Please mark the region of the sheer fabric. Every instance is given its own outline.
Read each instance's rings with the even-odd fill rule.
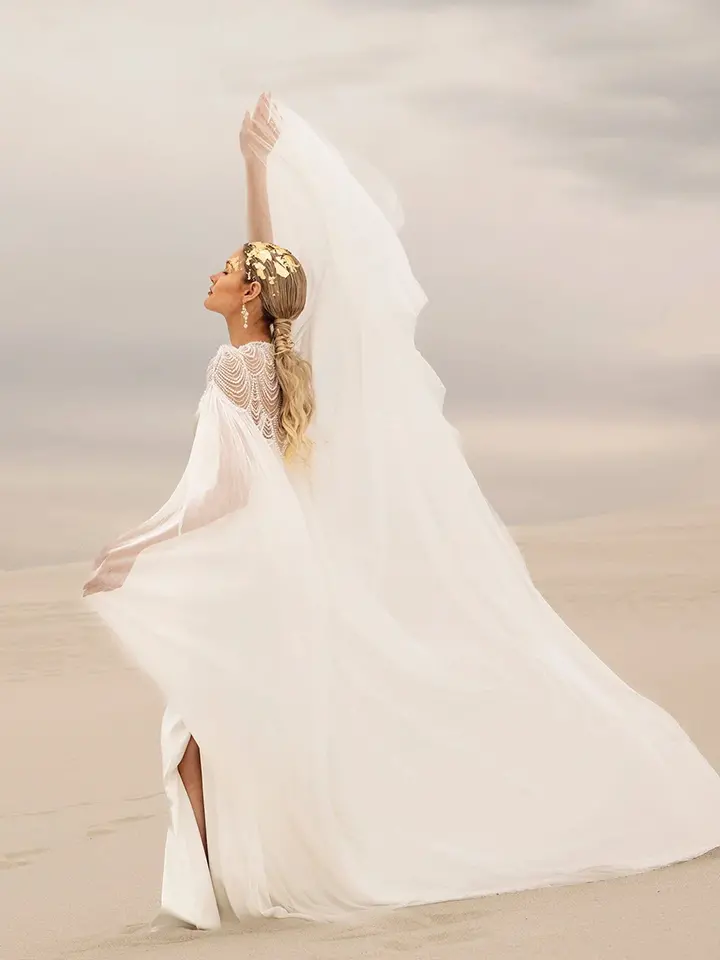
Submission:
[[[311,466],[287,468],[280,456],[267,363],[243,363],[226,347],[212,364],[187,470],[167,506],[120,544],[137,550],[123,585],[88,598],[169,701],[161,740],[171,815],[163,887],[163,909],[201,927],[215,927],[224,913],[329,919],[363,907],[437,901],[624,874],[694,857],[720,844],[720,779],[672,717],[624,683],[573,634],[535,589],[519,551],[480,491],[442,410],[443,386],[414,346],[414,325],[425,300],[393,228],[338,155],[289,109],[281,108],[281,135],[267,169],[276,237],[302,260],[312,285],[309,305],[297,324],[296,343],[313,365],[317,409]],[[208,871],[176,765],[191,730],[203,755],[210,862]]]
[[[253,467],[243,434],[252,424],[274,452],[281,453],[284,443],[280,423],[281,395],[274,362],[273,347],[270,342],[256,341],[239,347],[223,344],[208,364],[206,375],[206,389],[197,408],[198,425],[194,445],[185,471],[173,494],[160,510],[141,525],[126,532],[102,552],[96,561],[96,573],[105,589],[116,589],[122,585],[139,555],[150,547],[173,539],[212,522],[244,506],[248,500],[250,479]]]
[[[281,391],[274,363],[273,343],[264,341],[254,341],[239,347],[222,345],[208,367],[208,382],[214,383],[235,405],[248,411],[265,439],[280,450],[284,445],[281,427]]]

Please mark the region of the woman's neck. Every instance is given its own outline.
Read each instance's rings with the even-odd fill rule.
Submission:
[[[259,323],[251,321],[245,329],[243,317],[226,317],[230,344],[236,348],[250,342],[259,341],[271,342],[271,337],[267,324],[263,320]]]

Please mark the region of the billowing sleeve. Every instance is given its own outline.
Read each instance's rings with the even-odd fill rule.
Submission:
[[[221,348],[208,366],[206,388],[198,406],[196,431],[186,468],[175,490],[163,506],[145,522],[128,531],[102,550],[97,560],[92,589],[111,590],[122,585],[140,553],[156,545],[205,527],[245,507],[248,501],[257,462],[262,462],[265,453],[258,443],[247,405],[250,394],[250,381],[241,357],[235,352]]]

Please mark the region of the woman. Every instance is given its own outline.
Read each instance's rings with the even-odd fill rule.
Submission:
[[[262,98],[240,135],[247,166],[250,243],[236,252],[213,282],[206,306],[226,316],[231,341],[211,361],[188,466],[175,493],[160,512],[105,553],[86,591],[91,603],[158,685],[169,704],[162,730],[165,782],[171,809],[163,883],[162,910],[200,928],[216,928],[224,916],[251,914],[329,919],[363,907],[430,902],[629,874],[697,856],[720,845],[720,779],[671,716],[626,685],[577,638],[535,590],[519,552],[478,488],[452,429],[442,415],[443,386],[413,345],[415,320],[425,301],[392,226],[336,153],[294,115]],[[273,246],[273,233],[293,250]]]

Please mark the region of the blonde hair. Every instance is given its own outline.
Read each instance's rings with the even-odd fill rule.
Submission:
[[[299,261],[288,250],[271,243],[246,243],[243,248],[246,278],[249,282],[257,281],[261,286],[260,300],[264,316],[270,325],[277,374],[282,396],[280,422],[286,444],[284,454],[288,460],[298,457],[306,460],[313,445],[306,435],[315,407],[311,365],[295,349],[292,337],[292,324],[305,307],[307,292],[307,277]]]

